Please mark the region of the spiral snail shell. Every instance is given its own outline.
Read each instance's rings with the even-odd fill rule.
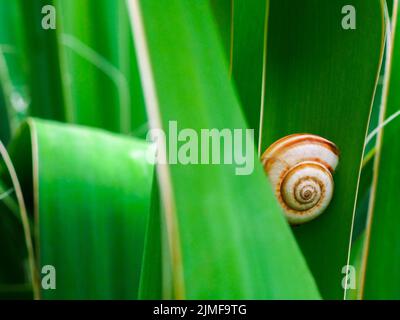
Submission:
[[[290,224],[300,224],[312,220],[321,214],[328,206],[332,198],[334,187],[334,183],[332,175],[336,169],[339,159],[339,151],[335,144],[319,136],[308,134],[294,134],[283,138],[272,144],[263,154],[261,158],[265,171],[274,188],[277,198],[283,209]]]

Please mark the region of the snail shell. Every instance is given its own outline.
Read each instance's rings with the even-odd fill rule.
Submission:
[[[272,144],[263,154],[261,158],[265,171],[274,188],[278,200],[283,208],[289,223],[294,224],[300,224],[312,220],[321,214],[328,206],[332,198],[334,187],[334,183],[332,175],[336,169],[339,159],[339,151],[335,144],[319,136],[308,134],[294,134],[283,138]]]

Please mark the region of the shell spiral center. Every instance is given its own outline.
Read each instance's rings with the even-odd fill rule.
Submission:
[[[298,211],[306,211],[311,209],[315,210],[320,204],[321,200],[327,200],[326,197],[330,197],[330,192],[326,193],[327,189],[332,189],[332,183],[333,183],[331,174],[328,169],[318,163],[312,162],[302,162],[302,163],[290,169],[286,174],[281,185],[281,194],[284,202],[288,207],[290,209]]]

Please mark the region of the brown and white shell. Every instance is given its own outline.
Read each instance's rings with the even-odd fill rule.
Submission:
[[[328,207],[333,195],[334,185],[333,174],[338,164],[339,158],[339,151],[335,144],[319,136],[310,134],[294,134],[285,137],[272,144],[263,154],[261,158],[265,171],[275,191],[276,196],[284,211],[289,223],[294,224],[300,224],[312,220],[321,214]]]

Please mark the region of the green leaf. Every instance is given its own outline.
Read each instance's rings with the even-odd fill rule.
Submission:
[[[28,295],[38,298],[39,292],[37,273],[35,261],[30,223],[20,183],[16,171],[9,154],[0,140],[0,153],[1,157],[0,170],[0,241],[2,263],[0,267],[0,295],[5,298],[12,297],[7,294],[17,297],[20,293],[24,297]],[[21,286],[25,288],[30,287],[31,289],[20,291]],[[10,292],[6,291],[10,288]]]
[[[255,129],[255,138],[258,144],[259,139],[260,121],[260,112],[263,107],[263,100],[265,92],[266,53],[267,27],[269,0],[265,1],[255,0],[249,6],[249,1],[241,0],[234,0],[234,17],[233,25],[234,30],[232,44],[232,62],[231,70],[236,86],[238,94],[246,116],[249,127]]]
[[[116,135],[97,130],[34,119],[30,119],[21,129],[10,146],[10,151],[26,196],[28,209],[35,216],[35,236],[37,249],[39,272],[45,265],[53,265],[56,270],[56,290],[42,290],[42,298],[47,299],[133,299],[137,297],[144,242],[144,235],[147,223],[150,201],[150,193],[153,174],[152,166],[147,161],[148,144],[139,140]]]
[[[87,125],[138,136],[144,136],[147,128],[147,122],[139,77],[125,1],[105,0],[92,1],[66,0],[57,0],[59,12],[60,46],[65,61],[63,70],[67,85],[65,87],[70,103],[67,113],[67,119],[71,122]]]
[[[346,298],[348,300],[360,300],[360,295],[359,297],[360,292],[362,279],[362,275],[360,271],[362,266],[363,255],[363,251],[365,240],[365,233],[361,233],[357,238],[354,238],[351,250],[351,256],[349,268],[348,270],[342,269],[343,279],[347,273],[343,271],[348,271],[348,276],[349,282],[354,281],[354,282],[349,284],[354,284],[355,286],[354,288],[348,287]]]
[[[319,297],[318,291],[273,195],[259,163],[255,160],[254,172],[249,175],[235,175],[236,166],[232,164],[208,165],[184,164],[168,165],[158,164],[158,176],[161,202],[159,211],[162,228],[160,237],[162,265],[144,265],[154,270],[142,271],[158,274],[161,266],[163,278],[162,292],[151,292],[142,298],[152,298],[160,296],[164,298],[209,299],[247,299],[275,299],[280,298],[307,299]],[[152,129],[162,128],[168,133],[170,121],[176,120],[178,129],[190,128],[200,135],[201,129],[246,129],[246,124],[229,78],[223,49],[208,1],[188,1],[170,0],[167,6],[159,0],[128,0],[142,80],[144,84],[147,109]],[[167,146],[161,141],[158,151],[160,159],[167,160]],[[255,151],[252,137],[245,142],[251,154]],[[149,288],[141,286],[142,292]],[[174,133],[170,130],[171,139]]]
[[[11,135],[17,128],[22,118],[26,116],[27,108],[29,99],[26,84],[26,75],[25,71],[26,63],[22,47],[22,36],[23,32],[21,15],[17,1],[0,0],[0,138],[3,143],[8,143]]]
[[[343,294],[341,269],[347,264],[349,243],[365,137],[383,48],[383,9],[381,1],[377,0],[372,1],[354,0],[350,2],[339,0],[326,1],[312,0],[270,0],[269,16],[264,114],[262,136],[262,151],[275,141],[289,134],[306,132],[323,136],[336,144],[341,152],[339,166],[334,177],[335,187],[333,199],[329,207],[318,219],[293,229],[299,244],[317,283],[323,297],[329,299],[343,299]],[[342,28],[342,7],[348,4],[354,5],[356,12],[356,30],[346,30]]]
[[[161,217],[161,211],[159,199],[159,189],[156,183],[153,187],[151,211],[146,237],[145,249],[144,250],[145,254],[143,260],[139,291],[139,299],[144,299],[148,298],[157,299],[162,299],[163,285],[163,278],[162,271],[163,273],[162,250],[162,243],[161,234],[162,230]]]
[[[19,122],[14,123],[17,104],[23,103],[24,109],[29,103],[29,114],[33,116],[97,127],[140,137],[144,137],[147,131],[147,121],[133,44],[125,2],[110,0],[88,1],[84,2],[73,0],[52,0],[12,1],[1,0],[5,16],[2,20],[4,26],[0,32],[0,40],[4,39],[6,48],[17,51],[14,55],[8,54],[4,64],[0,58],[0,73],[5,103],[0,101],[0,115],[6,115],[12,120],[10,129],[2,125],[4,139],[9,139],[9,131],[15,129]],[[42,22],[49,13],[43,10],[46,5],[54,6],[56,10],[56,29],[43,29]],[[19,121],[26,116],[26,111],[18,116]],[[28,66],[26,70],[20,66]],[[20,62],[30,62],[25,65]]]
[[[363,282],[361,293],[365,299],[400,299],[400,275],[399,271],[400,265],[400,240],[398,228],[400,222],[398,214],[398,199],[400,192],[399,180],[400,176],[398,168],[400,157],[400,144],[398,140],[400,129],[400,119],[397,117],[383,128],[378,137],[377,153],[374,166],[374,181],[372,189],[373,195],[371,200],[363,262]],[[392,27],[392,37],[388,40],[391,46],[385,91],[385,100],[383,106],[381,122],[396,112],[400,110],[400,95],[398,89],[400,82],[400,26],[398,22],[398,1],[394,1]]]
[[[234,11],[234,0],[209,0],[211,8],[214,14],[215,19],[220,33],[221,39],[224,49],[226,55],[227,67],[231,61],[231,57],[232,35],[233,37],[232,31],[234,31],[232,23]]]
[[[0,90],[0,141],[2,141],[5,143],[9,142],[11,130],[9,122],[8,116],[7,105],[6,107],[7,102],[5,98],[4,99],[4,94],[2,90]]]
[[[223,43],[225,44],[227,59],[229,62],[229,73],[233,80],[249,127],[255,129],[255,141],[259,142],[260,116],[260,112],[263,107],[263,99],[265,91],[265,79],[267,27],[269,0],[256,0],[252,1],[244,0],[210,0],[218,24]]]
[[[29,60],[28,79],[28,84],[30,99],[29,114],[33,116],[56,120],[65,121],[67,104],[64,89],[64,83],[59,43],[59,29],[43,29],[42,21],[45,16],[42,12],[43,7],[47,5],[55,6],[55,0],[32,0],[28,1],[22,0],[18,2],[22,15],[22,20],[24,31],[24,51]]]
[[[0,297],[5,296],[8,291],[4,288],[18,287],[25,283],[29,283],[29,279],[27,276],[26,267],[27,253],[23,229],[19,219],[14,216],[4,204],[3,200],[0,200],[0,262],[1,260],[0,269]],[[32,298],[32,288],[30,288],[31,296]],[[4,194],[1,190],[0,195]]]
[[[365,228],[366,228],[369,205],[371,193],[371,186],[373,178],[373,168],[375,152],[376,149],[374,147],[369,153],[364,156],[362,168],[359,183],[357,201],[353,228],[352,237],[353,241],[359,238],[361,234],[365,234]]]

